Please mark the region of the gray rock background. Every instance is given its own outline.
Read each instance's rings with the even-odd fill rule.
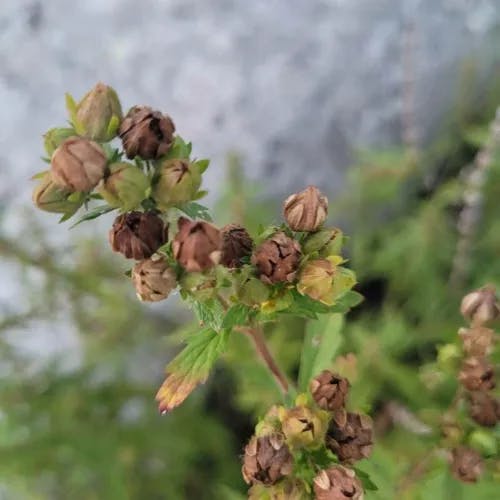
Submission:
[[[414,137],[419,143],[431,137],[451,105],[459,71],[465,59],[473,58],[486,71],[498,62],[500,7],[499,0],[87,0],[79,2],[63,0],[0,0],[0,202],[11,216],[2,221],[4,231],[17,235],[22,226],[18,208],[29,204],[31,186],[27,178],[44,167],[38,157],[42,154],[41,134],[48,128],[66,122],[63,93],[70,90],[77,99],[99,79],[117,88],[125,107],[146,102],[173,115],[180,135],[194,142],[196,156],[213,158],[204,183],[214,192],[223,180],[225,156],[230,149],[243,153],[245,171],[251,178],[264,180],[267,191],[282,194],[308,183],[318,183],[329,195],[338,190],[356,148],[400,143],[408,100],[405,93],[408,79],[413,83]],[[15,307],[22,305],[16,270],[5,269],[0,287],[0,304]],[[67,241],[66,228],[57,227],[54,218],[41,217],[53,240]],[[77,234],[96,230],[82,227]]]

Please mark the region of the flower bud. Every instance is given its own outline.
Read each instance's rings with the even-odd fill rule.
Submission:
[[[149,187],[149,180],[142,170],[135,165],[124,162],[116,163],[109,166],[109,173],[103,180],[98,190],[101,195],[108,204],[113,207],[118,207],[123,211],[129,211],[139,206],[143,200],[147,197],[146,192]]]
[[[44,133],[44,146],[47,153],[50,158],[56,149],[68,138],[76,136],[76,131],[72,128],[53,128]]]
[[[301,273],[298,284],[296,289],[303,295],[308,295],[313,299],[321,302],[327,305],[332,305],[335,300],[333,294],[333,285],[335,270],[335,266],[328,260],[324,259],[308,261]]]
[[[328,199],[314,186],[309,186],[304,190],[290,196],[286,199],[283,206],[284,216],[290,228],[295,231],[306,231],[310,232],[317,231],[326,219],[328,210]]]
[[[166,299],[171,292],[177,285],[175,272],[168,264],[164,258],[154,255],[152,258],[138,262],[134,267],[132,271],[132,280],[136,290],[138,298],[142,301],[155,302]]]
[[[122,140],[123,147],[129,160],[138,156],[145,160],[149,160],[158,158],[168,152],[173,142],[173,135],[175,131],[175,127],[170,117],[152,109],[146,106],[134,106],[128,113],[122,122],[119,131],[119,135]]]
[[[221,264],[229,268],[237,268],[242,266],[242,259],[251,255],[253,247],[253,241],[244,227],[234,224],[230,224],[223,227],[221,231],[222,235],[222,249]]]
[[[201,184],[201,175],[197,166],[184,159],[168,159],[159,162],[154,183],[153,196],[160,208],[166,209],[176,204],[184,203],[194,199]]]
[[[320,408],[330,411],[338,410],[344,406],[349,389],[349,381],[337,374],[332,373],[328,370],[325,370],[311,380],[310,386],[310,390],[314,399]]]
[[[51,163],[51,173],[53,181],[60,187],[72,192],[88,192],[92,190],[104,176],[107,160],[103,149],[96,143],[83,138],[73,137],[64,141],[55,151],[52,156]]]
[[[452,458],[451,469],[454,476],[460,481],[468,483],[476,483],[483,471],[483,461],[479,453],[471,448],[467,448],[462,446],[452,450]]]
[[[34,190],[32,198],[35,205],[40,209],[49,212],[66,214],[69,216],[73,214],[82,206],[85,197],[83,193],[72,193],[56,185],[48,171],[42,178]]]
[[[268,300],[270,293],[269,288],[260,280],[254,277],[249,277],[236,284],[236,293],[240,302],[250,307],[257,306]]]
[[[179,230],[175,237],[172,245],[174,257],[188,272],[202,272],[214,266],[219,262],[221,253],[222,240],[220,232],[215,226],[203,221],[191,221],[187,218],[181,217],[178,222],[178,226]]]
[[[500,313],[500,308],[496,298],[495,288],[491,286],[485,286],[485,287],[470,293],[463,298],[460,309],[462,314],[466,320],[470,321],[473,326],[483,326],[490,323],[499,317]]]
[[[309,498],[308,490],[304,482],[299,479],[293,478],[286,478],[273,485],[267,486],[260,484],[255,484],[248,490],[248,500],[304,500]]]
[[[473,448],[479,451],[482,455],[489,456],[497,456],[498,448],[497,440],[494,435],[490,430],[480,429],[476,429],[470,434],[468,438],[468,442],[471,446]]]
[[[282,425],[282,430],[291,449],[295,449],[308,448],[312,449],[317,448],[323,444],[328,424],[328,414],[322,410],[312,409],[306,406],[302,405],[289,409],[283,408],[280,412],[280,418]]]
[[[136,260],[142,260],[150,258],[167,240],[168,234],[168,226],[164,225],[163,220],[155,214],[151,212],[141,213],[143,212],[134,211],[118,216],[115,220],[112,228],[109,233],[109,239],[112,249],[116,252],[120,252],[127,258],[132,258]]]
[[[494,331],[488,328],[480,327],[476,327],[468,329],[462,328],[459,331],[459,335],[463,342],[463,350],[470,356],[482,357],[490,354],[493,348],[495,333]]]
[[[493,366],[487,362],[486,358],[472,357],[465,360],[458,377],[463,386],[470,391],[487,391],[493,389],[495,386],[495,375]]]
[[[252,257],[252,263],[256,266],[260,279],[265,283],[270,284],[280,282],[292,282],[295,278],[301,255],[301,248],[299,243],[282,232],[277,232],[269,239],[263,242],[255,251]]]
[[[362,484],[355,474],[355,471],[339,465],[335,465],[325,470],[321,470],[314,480],[314,490],[316,500],[362,500],[364,495]]]
[[[99,142],[107,142],[116,137],[119,126],[123,116],[120,101],[114,89],[102,83],[99,83],[85,95],[77,106],[75,120],[75,125],[80,135]]]
[[[475,422],[484,427],[494,427],[500,419],[500,402],[494,397],[487,392],[475,391],[468,394],[470,416]]]
[[[274,484],[285,476],[291,473],[293,468],[293,459],[288,447],[285,442],[283,435],[279,433],[276,433],[266,436],[259,437],[253,436],[247,445],[244,454],[242,472],[244,480],[249,484],[260,483],[266,485],[270,485]]]
[[[343,462],[351,463],[368,457],[371,453],[373,446],[373,424],[370,416],[348,412],[342,409],[335,412],[329,426],[326,439],[326,446]]]
[[[334,228],[332,229],[323,229],[317,232],[308,235],[303,244],[303,252],[307,255],[318,252],[320,257],[326,258],[335,255],[340,255],[343,243],[343,232],[339,229]]]

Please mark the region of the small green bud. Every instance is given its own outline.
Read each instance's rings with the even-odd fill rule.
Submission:
[[[249,500],[305,500],[310,498],[309,489],[307,485],[303,480],[295,478],[286,478],[273,485],[267,486],[259,484],[255,484],[248,490],[248,495]]]
[[[438,353],[437,357],[438,363],[442,368],[450,368],[455,366],[456,362],[460,360],[462,356],[461,349],[455,344],[449,343],[443,345],[438,348]]]
[[[62,213],[71,216],[82,206],[85,196],[83,193],[73,193],[58,186],[52,179],[51,175],[47,172],[42,178],[34,190],[32,198],[35,205],[41,210],[54,213]]]
[[[303,448],[315,449],[319,447],[323,444],[328,426],[329,414],[321,409],[312,409],[306,406],[297,406],[290,409],[280,408],[280,418],[282,425],[282,429],[290,448],[295,450]]]
[[[268,300],[270,292],[267,286],[260,280],[254,277],[249,277],[241,283],[237,285],[237,297],[242,303],[250,307],[257,306]]]
[[[334,228],[332,229],[324,229],[309,235],[304,242],[302,246],[304,254],[308,255],[318,251],[319,256],[324,258],[335,255],[340,255],[343,243],[343,232],[339,229]]]
[[[139,167],[125,162],[115,163],[109,166],[109,173],[103,180],[100,185],[98,190],[101,195],[108,203],[111,207],[118,207],[123,211],[129,211],[137,208],[140,204],[147,196],[147,191],[149,187],[149,179]]]
[[[44,133],[44,146],[48,156],[51,157],[54,151],[68,138],[76,135],[75,129],[69,128],[53,128]]]
[[[123,117],[120,101],[114,89],[102,83],[99,83],[85,95],[76,108],[76,114],[72,118],[78,134],[93,140],[101,142],[107,142],[113,139],[117,135],[119,127]]]
[[[201,272],[192,272],[190,273],[185,273],[181,280],[181,288],[192,295],[197,301],[203,302],[212,298],[217,294],[217,281],[215,276],[211,275],[207,275]]]
[[[187,160],[181,159],[168,159],[158,162],[157,171],[157,176],[155,180],[153,191],[153,196],[158,205],[161,209],[166,209],[174,205],[187,202],[194,199],[201,184],[201,174],[198,167]]]
[[[472,432],[469,437],[468,440],[471,447],[476,449],[486,456],[497,456],[497,442],[493,433],[481,429],[477,429]]]

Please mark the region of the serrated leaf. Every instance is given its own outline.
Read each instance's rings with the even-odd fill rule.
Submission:
[[[236,304],[229,309],[226,313],[224,318],[222,322],[222,328],[229,330],[239,325],[243,325],[247,323],[250,310],[248,307],[243,304]]]
[[[197,317],[203,326],[208,326],[217,331],[221,330],[225,314],[224,309],[218,300],[211,299],[204,302],[196,301],[192,302],[193,309]]]
[[[202,159],[198,160],[194,163],[198,169],[201,174],[203,174],[207,169],[210,163],[210,160],[208,159]]]
[[[330,314],[314,321],[310,321],[307,326],[303,345],[299,375],[299,389],[305,391],[308,389],[309,381],[323,370],[331,366],[333,358],[338,351],[343,341],[341,331],[345,320],[341,314]]]
[[[167,377],[155,397],[159,404],[159,409],[162,414],[170,411],[181,404],[198,385],[205,383],[216,360],[226,348],[229,333],[226,329],[218,333],[210,328],[206,328],[192,336],[188,341],[187,345],[169,364],[166,369]]]
[[[212,219],[208,210],[208,208],[202,205],[195,202],[189,202],[175,207],[193,219],[201,219],[212,223]]]
[[[107,205],[102,205],[95,208],[89,211],[84,215],[74,224],[69,228],[71,229],[83,222],[95,219],[102,215],[103,215],[116,209],[112,207],[106,204]]]

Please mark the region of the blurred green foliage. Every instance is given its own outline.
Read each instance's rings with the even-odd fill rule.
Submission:
[[[12,239],[0,232],[0,254],[13,268],[30,306],[24,310],[4,310],[0,325],[0,498],[9,500],[40,499],[243,499],[246,488],[240,476],[239,456],[256,420],[273,404],[282,402],[279,392],[244,335],[232,334],[224,360],[204,388],[197,390],[182,407],[165,417],[158,416],[154,399],[165,365],[193,325],[190,313],[171,301],[154,308],[138,303],[118,261],[97,241],[74,241],[68,249],[49,243],[36,222],[26,220],[32,238]],[[378,492],[367,492],[367,499],[494,499],[498,487],[491,472],[477,485],[465,486],[451,478],[443,454],[429,453],[440,439],[437,427],[456,390],[456,364],[437,359],[440,347],[457,341],[457,329],[463,324],[457,311],[462,294],[487,282],[499,285],[500,216],[500,157],[494,159],[484,191],[483,214],[474,239],[467,279],[459,286],[450,286],[449,280],[457,241],[456,224],[464,190],[462,172],[483,143],[500,97],[500,89],[494,86],[472,95],[474,67],[464,71],[464,82],[452,114],[426,150],[411,154],[405,149],[361,153],[342,195],[331,201],[329,222],[351,235],[347,255],[358,276],[365,302],[349,315],[331,349],[335,367],[351,378],[353,387],[349,405],[372,414],[378,433],[373,457],[359,465],[379,487]],[[277,201],[264,199],[257,187],[243,178],[237,156],[230,155],[227,186],[216,205],[215,220],[220,224],[239,221],[255,234],[261,221],[279,220]],[[62,358],[52,362],[38,362],[15,346],[16,334],[41,327],[74,330],[79,346],[79,359],[73,364]],[[330,317],[314,322],[285,317],[280,323],[265,325],[270,347],[287,373],[297,378],[304,333],[329,328]]]

